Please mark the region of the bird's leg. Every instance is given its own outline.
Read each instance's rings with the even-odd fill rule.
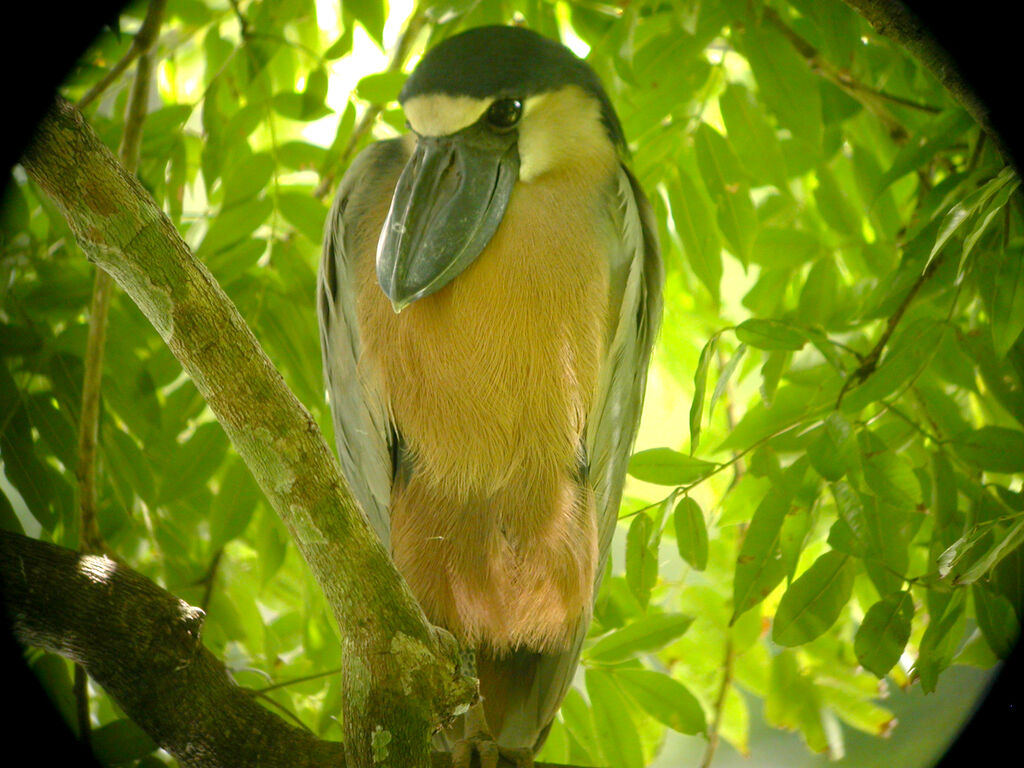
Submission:
[[[482,699],[471,706],[465,715],[463,737],[454,744],[452,752],[452,768],[473,768],[473,753],[479,756],[479,768],[498,768],[502,756],[518,768],[533,768],[534,764],[532,749],[504,749],[499,746],[490,733],[486,720]],[[462,651],[462,667],[466,673],[476,676],[476,659],[475,649],[469,648]]]

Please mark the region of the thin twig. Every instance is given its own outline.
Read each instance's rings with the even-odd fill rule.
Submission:
[[[940,252],[922,272],[911,287],[897,309],[888,319],[885,330],[871,351],[866,355],[858,368],[846,380],[837,398],[836,407],[838,409],[848,391],[854,384],[865,380],[874,373],[888,342],[903,316],[924,284],[935,272],[944,259],[944,255]]]
[[[157,38],[167,0],[151,0],[146,16],[143,22],[135,36],[129,49],[125,54],[82,98],[77,105],[80,110],[84,110],[97,98],[139,57],[150,50]]]
[[[213,588],[216,580],[216,574],[223,555],[223,546],[216,552],[206,573],[198,583],[204,586],[204,593],[199,607],[205,612],[207,612],[212,595]]]
[[[349,136],[340,154],[321,170],[321,180],[313,195],[321,199],[330,192],[339,169],[346,167],[350,158],[359,143],[372,128],[378,116],[383,112],[385,104],[375,103],[369,105]],[[401,70],[405,65],[417,36],[428,22],[425,12],[417,5],[408,19],[394,47],[391,58],[385,72],[396,72]]]
[[[103,270],[97,269],[90,309],[90,320],[84,364],[82,406],[79,425],[77,478],[79,483],[79,502],[81,518],[80,541],[83,552],[107,553],[99,531],[97,518],[96,462],[103,362],[110,300],[113,292],[113,281]],[[130,173],[136,173],[140,153],[142,125],[146,116],[152,65],[148,49],[141,49],[138,58],[136,75],[126,111],[124,129],[119,151],[121,162]],[[136,41],[142,36],[142,31],[147,30],[144,40],[154,41],[159,30],[164,0],[153,0]]]
[[[714,716],[708,734],[708,741],[703,758],[700,764],[700,768],[710,768],[714,756],[720,741],[720,735],[721,727],[724,717],[725,702],[733,680],[733,669],[735,656],[733,642],[730,630],[726,640],[722,679],[714,706]]]
[[[251,692],[253,695],[264,694],[271,691],[289,686],[311,681],[334,675],[339,674],[344,670],[341,666],[333,669],[296,678],[272,684],[257,690],[252,688]]]

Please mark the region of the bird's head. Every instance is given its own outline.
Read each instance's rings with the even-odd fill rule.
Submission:
[[[448,39],[428,51],[405,83],[399,98],[417,145],[399,180],[377,248],[377,278],[397,311],[447,285],[483,251],[501,222],[516,183],[533,183],[549,173],[582,168],[595,157],[613,157],[625,148],[621,128],[609,100],[593,70],[566,47],[523,28],[494,26],[473,29]]]

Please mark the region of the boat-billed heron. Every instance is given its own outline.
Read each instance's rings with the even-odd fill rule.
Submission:
[[[530,766],[572,681],[616,523],[626,465],[636,432],[652,343],[660,319],[662,270],[650,206],[624,162],[627,151],[618,118],[595,73],[566,47],[519,27],[483,27],[446,39],[424,55],[399,94],[410,134],[374,143],[359,155],[344,176],[326,225],[318,291],[320,330],[326,379],[342,468],[357,499],[428,616],[475,652],[482,702],[438,739],[466,767],[476,750],[487,768],[502,754]]]

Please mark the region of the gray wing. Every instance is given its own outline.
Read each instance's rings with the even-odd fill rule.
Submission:
[[[611,268],[609,345],[601,371],[596,398],[588,419],[585,436],[590,480],[595,496],[598,530],[599,556],[595,585],[595,597],[606,565],[616,525],[627,465],[639,424],[650,356],[661,319],[663,270],[653,212],[637,181],[624,166],[620,166],[615,194],[610,204],[616,242],[609,254]],[[547,728],[572,683],[587,628],[582,626],[571,647],[563,653],[539,656],[535,682],[530,687],[525,708],[536,713],[534,722],[542,726],[539,743],[546,737]]]
[[[590,484],[594,491],[597,511],[599,555],[595,592],[600,585],[615,530],[627,465],[639,425],[650,357],[662,314],[663,269],[653,212],[634,176],[623,166],[619,168],[617,204],[613,212],[621,250],[611,255],[611,315],[617,322],[601,373],[596,399],[588,420],[586,436]]]
[[[392,449],[393,432],[384,403],[364,382],[358,370],[361,348],[356,313],[356,262],[358,258],[373,258],[374,254],[356,253],[356,235],[363,227],[379,225],[371,220],[370,212],[382,194],[390,197],[404,161],[404,151],[399,140],[374,143],[356,157],[342,179],[325,226],[317,294],[321,346],[326,387],[333,419],[337,451],[343,472],[353,493],[375,531],[387,547],[389,543],[390,522],[389,507],[393,474]]]

